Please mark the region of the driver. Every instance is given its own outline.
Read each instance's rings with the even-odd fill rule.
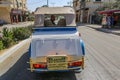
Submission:
[[[50,19],[53,25],[56,25],[54,21],[55,21],[55,16],[53,15],[51,15],[51,19]]]

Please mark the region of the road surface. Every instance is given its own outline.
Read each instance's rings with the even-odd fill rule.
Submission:
[[[84,40],[86,52],[85,61],[85,68],[82,72],[78,73],[68,72],[54,73],[56,72],[50,73],[45,73],[39,74],[31,73],[25,69],[29,66],[26,63],[27,60],[28,62],[28,56],[26,52],[19,60],[8,72],[1,76],[0,80],[120,80],[120,36],[115,35],[98,31],[94,29],[87,27],[83,26],[79,26],[78,30],[79,30],[82,36],[83,41]]]

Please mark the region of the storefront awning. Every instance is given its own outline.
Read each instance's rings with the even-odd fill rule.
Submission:
[[[116,12],[113,13],[120,13],[120,11]]]
[[[99,14],[111,14],[116,12],[120,12],[120,10],[104,10],[106,11],[101,11],[97,13]]]

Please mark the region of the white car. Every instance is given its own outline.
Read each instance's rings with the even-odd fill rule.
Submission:
[[[77,30],[75,22],[75,13],[73,8],[69,7],[42,7],[37,9],[35,13],[35,24],[33,30],[32,36],[31,38],[31,42],[29,50],[29,55],[30,59],[29,64],[30,64],[30,68],[27,69],[31,71],[32,72],[41,72],[58,71],[56,72],[65,71],[80,71],[84,69],[84,57],[85,55],[84,44],[78,31]],[[56,22],[55,24],[50,20],[54,20]],[[54,17],[51,17],[52,16]]]

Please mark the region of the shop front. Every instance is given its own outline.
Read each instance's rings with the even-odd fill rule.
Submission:
[[[117,27],[118,28],[119,27],[120,29],[119,25],[120,27],[120,19],[119,21],[120,15],[120,10],[105,10],[107,11],[103,11],[97,12],[102,15],[103,15],[102,24],[104,20],[104,17],[106,17],[106,21],[106,25],[108,25],[107,23],[111,23],[110,24],[108,24],[114,28]]]
[[[16,23],[25,21],[25,12],[19,9],[11,9],[10,17],[11,19],[11,23]]]

